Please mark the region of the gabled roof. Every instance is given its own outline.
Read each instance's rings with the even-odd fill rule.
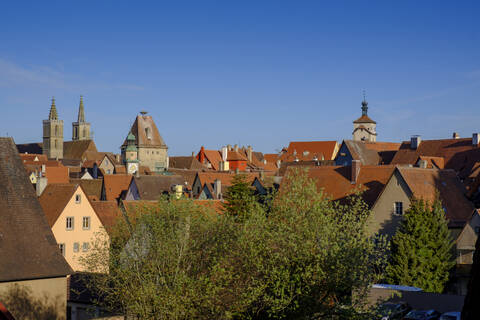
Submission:
[[[191,190],[192,187],[196,176],[199,171],[197,170],[188,170],[172,168],[169,168],[169,172],[171,172],[176,175],[182,176],[184,180],[184,181],[183,185],[188,188],[187,189]]]
[[[141,200],[157,200],[165,193],[171,193],[173,185],[184,185],[184,179],[182,176],[174,175],[155,175],[151,176],[147,175],[142,176],[133,178],[132,183],[135,183]]]
[[[93,140],[80,140],[76,141],[65,141],[63,145],[63,158],[66,159],[80,160],[84,160],[86,152],[91,151],[97,152],[97,149]]]
[[[103,183],[102,179],[70,179],[70,183],[73,184],[77,184],[81,185],[83,190],[88,197],[93,201],[99,201],[101,198],[102,189]]]
[[[472,138],[463,138],[459,139],[425,140],[421,141],[417,149],[412,149],[410,141],[404,141],[392,161],[392,164],[415,164],[420,156],[440,157],[444,157],[444,167],[447,169],[452,169],[456,171],[462,179],[469,176],[476,162],[480,161],[480,146],[472,146]]]
[[[112,175],[108,174],[103,177],[104,188],[106,200],[117,200],[120,196],[122,192],[128,190],[130,184],[132,179],[132,175],[122,174],[116,174]]]
[[[430,202],[434,202],[437,190],[446,212],[446,216],[450,221],[450,225],[462,225],[469,219],[474,207],[472,203],[464,196],[465,189],[453,170],[444,170],[428,169],[409,167],[397,167],[397,169],[409,187],[414,197],[423,199]]]
[[[324,166],[322,167],[313,167],[309,168],[308,173],[309,177],[313,179],[316,183],[318,188],[323,190],[324,193],[333,200],[342,200],[358,191],[364,191],[362,196],[365,201],[371,208],[387,183],[394,171],[394,166],[361,166],[356,183],[351,184],[351,166]],[[291,175],[294,168],[288,168],[286,175]]]
[[[30,279],[62,277],[73,272],[61,255],[54,237],[28,178],[12,138],[0,138],[0,174],[2,178],[0,182],[0,253],[1,260],[0,267],[0,282],[14,281]]]
[[[419,160],[425,160],[427,163],[427,168],[433,168],[440,169],[444,169],[445,162],[443,157],[438,157],[424,156],[420,156],[417,162],[417,164]]]
[[[296,142],[290,142],[286,152],[280,157],[282,161],[292,161],[296,158],[301,161],[306,161],[315,159],[322,160],[333,160],[336,154],[338,145],[336,141],[298,141]]]
[[[52,227],[55,223],[71,199],[78,187],[78,185],[70,184],[49,184],[45,189],[42,194],[39,198],[40,203],[47,219],[48,224]]]
[[[117,220],[122,214],[117,202],[113,200],[111,201],[97,201],[91,202],[91,204],[106,231],[109,233],[114,226]]]
[[[246,161],[248,160],[246,156],[242,155],[242,153],[235,151],[228,151],[227,154],[227,161]]]
[[[199,162],[196,157],[192,156],[171,156],[173,157],[169,157],[169,168],[186,169],[193,170],[197,170],[206,169],[206,167]]]
[[[381,142],[373,142],[350,140],[344,140],[342,144],[345,144],[354,160],[360,160],[363,165],[368,165],[389,164],[394,156],[396,152],[400,147],[401,143]]]
[[[56,167],[52,167],[48,166],[45,168],[45,172],[47,179],[48,184],[61,184],[68,183],[69,181],[69,171],[67,167],[62,166]]]
[[[219,164],[222,160],[221,154],[220,151],[216,150],[204,150],[205,157],[206,157],[211,164],[212,165],[212,169],[217,170],[219,170],[220,169]]]
[[[152,117],[148,115],[138,115],[134,123],[131,128],[130,132],[134,134],[135,136],[136,145],[139,147],[156,147],[167,148],[166,144],[160,134]],[[150,140],[147,136],[147,129],[150,133]],[[126,138],[122,146],[127,146]]]
[[[37,161],[47,162],[48,160],[47,156],[43,154],[33,154],[23,153],[19,155],[23,162],[28,161],[34,161],[35,163],[35,159],[39,159]]]

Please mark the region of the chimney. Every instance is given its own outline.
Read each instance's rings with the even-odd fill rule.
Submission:
[[[281,166],[281,161],[279,158],[276,162],[277,167],[280,168]]]
[[[351,171],[351,183],[356,185],[358,177],[361,167],[361,163],[360,160],[352,160]]]
[[[41,169],[41,176],[44,177],[46,176],[46,165],[44,164],[42,164]]]
[[[428,164],[427,160],[421,159],[418,162],[418,167],[421,168],[425,168],[423,169],[427,168],[427,164]]]
[[[247,157],[249,162],[252,162],[252,154],[253,150],[251,146],[248,146],[247,149]]]
[[[120,163],[121,162],[121,158],[120,154],[115,154],[115,158],[117,163]]]
[[[460,139],[460,136],[458,132],[453,132],[452,138],[455,139]]]
[[[238,146],[236,143],[234,146],[234,151],[237,152],[238,152]]]
[[[37,197],[40,197],[44,190],[48,184],[48,178],[43,175],[37,178],[36,189],[36,193]]]
[[[480,133],[473,133],[472,138],[472,145],[475,146],[479,146],[479,137]]]
[[[205,152],[204,146],[202,146],[199,153],[199,159],[198,159],[200,163],[204,164],[205,162],[205,155],[204,150]]]
[[[415,135],[411,137],[411,149],[416,150],[420,144],[421,142],[421,136],[419,135]]]
[[[221,181],[218,179],[217,178],[214,182],[213,186],[213,190],[215,199],[221,199],[222,195],[221,190]]]
[[[222,147],[221,151],[222,159],[223,162],[226,162],[228,157],[228,147]]]
[[[227,150],[230,151],[232,151],[232,148],[230,144],[227,145]]]
[[[265,174],[263,170],[259,172],[259,179],[262,181],[264,181],[265,177]]]
[[[136,178],[140,178],[140,173],[138,168],[136,172],[135,171],[135,176]]]

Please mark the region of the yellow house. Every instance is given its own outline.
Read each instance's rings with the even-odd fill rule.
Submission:
[[[104,233],[104,225],[94,209],[88,197],[83,189],[80,185],[66,184],[53,184],[47,186],[39,199],[41,205],[45,213],[48,222],[52,230],[61,252],[71,267],[75,271],[87,271],[81,262],[81,257],[87,255],[91,249],[96,237]]]

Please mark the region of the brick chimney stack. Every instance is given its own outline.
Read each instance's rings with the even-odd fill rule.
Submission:
[[[351,182],[352,184],[356,184],[358,179],[359,173],[361,168],[361,164],[360,160],[352,160],[351,171]]]

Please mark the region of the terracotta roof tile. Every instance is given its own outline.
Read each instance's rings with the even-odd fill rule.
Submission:
[[[379,142],[356,141],[354,140],[344,140],[343,144],[344,143],[350,152],[351,155],[354,160],[360,160],[363,165],[368,165],[389,164],[393,158],[395,154],[400,147],[401,143]]]
[[[371,207],[375,202],[394,171],[394,166],[361,166],[358,176],[357,183],[351,183],[351,166],[324,166],[322,167],[315,167],[309,168],[308,173],[309,177],[313,179],[316,183],[318,188],[323,190],[323,192],[333,200],[342,200],[359,190],[364,191],[363,196],[366,203]],[[286,175],[292,174],[294,168],[288,168]]]
[[[440,169],[444,169],[444,162],[445,162],[443,157],[438,157],[424,156],[420,156],[418,160],[423,160],[427,161],[427,168],[433,168]]]
[[[376,124],[376,122],[374,121],[366,115],[362,115],[362,116],[354,121],[352,122],[355,123],[372,123]]]
[[[305,161],[316,159],[321,160],[333,160],[335,157],[338,149],[338,145],[336,141],[306,141],[302,142],[290,142],[286,153],[280,156],[282,161],[292,161],[298,158],[298,160]]]
[[[37,161],[41,161],[45,162],[49,160],[48,159],[45,154],[28,154],[22,153],[24,154],[20,154],[20,159],[21,157],[22,161],[34,161],[36,157],[39,160]]]
[[[82,188],[86,195],[92,199],[96,199],[97,202],[101,197],[103,183],[103,179],[70,179],[70,183],[73,184],[77,184],[82,186]]]
[[[73,272],[61,255],[54,237],[28,178],[12,138],[0,138],[0,174],[2,178],[0,182],[0,243],[0,282],[43,278],[62,277]]]
[[[219,170],[220,169],[219,164],[222,160],[222,158],[220,152],[217,150],[204,150],[205,156],[211,164],[212,165],[212,169],[217,170]]]
[[[185,169],[192,170],[197,170],[206,169],[206,167],[199,162],[196,157],[192,156],[177,156],[175,157],[169,157],[169,168]]]
[[[151,116],[147,115],[138,115],[134,123],[131,128],[131,132],[135,135],[136,141],[137,146],[142,147],[158,147],[165,148],[167,147],[157,128],[157,127]],[[147,136],[146,131],[147,127],[150,132],[150,140]],[[127,146],[126,138],[122,146]]]
[[[446,212],[447,219],[449,219],[451,224],[459,223],[464,224],[469,218],[474,208],[472,203],[464,196],[465,190],[458,178],[453,170],[442,170],[402,167],[398,167],[398,170],[415,197],[431,202],[435,199],[436,192],[438,191]]]
[[[102,224],[108,233],[111,231],[112,227],[114,227],[118,218],[122,215],[121,211],[118,205],[117,201],[111,200],[113,201],[99,201],[91,202],[91,204]]]
[[[421,141],[417,149],[412,149],[410,146],[410,141],[404,141],[392,161],[392,164],[409,164],[414,165],[420,156],[440,157],[444,157],[444,169],[452,169],[456,171],[462,179],[463,179],[469,176],[476,162],[480,161],[480,147],[472,145],[472,138],[463,138],[461,139],[425,140]]]
[[[69,172],[68,168],[63,166],[59,167],[51,167],[47,166],[45,169],[45,176],[46,174],[48,184],[60,184],[69,183]]]
[[[138,191],[141,200],[158,200],[163,194],[172,192],[172,186],[177,184],[184,185],[184,177],[177,175],[156,175],[152,176],[144,175],[145,176],[135,177],[133,179]]]
[[[72,197],[78,186],[73,184],[49,184],[45,189],[39,198],[39,201],[42,207],[50,227],[52,227]]]
[[[104,180],[104,188],[105,196],[107,201],[112,200],[117,200],[120,196],[122,192],[128,190],[130,184],[133,176],[129,175],[116,174],[114,175],[104,175],[103,182]]]
[[[173,168],[169,168],[169,172],[171,172],[175,174],[176,175],[182,176],[184,180],[184,182],[188,182],[185,184],[186,183],[182,184],[187,187],[188,190],[191,190],[192,187],[196,176],[199,171],[195,170],[186,170]]]
[[[92,151],[97,152],[97,149],[93,140],[80,140],[76,141],[65,141],[63,147],[63,158],[66,159],[83,160],[84,156],[87,151]]]

